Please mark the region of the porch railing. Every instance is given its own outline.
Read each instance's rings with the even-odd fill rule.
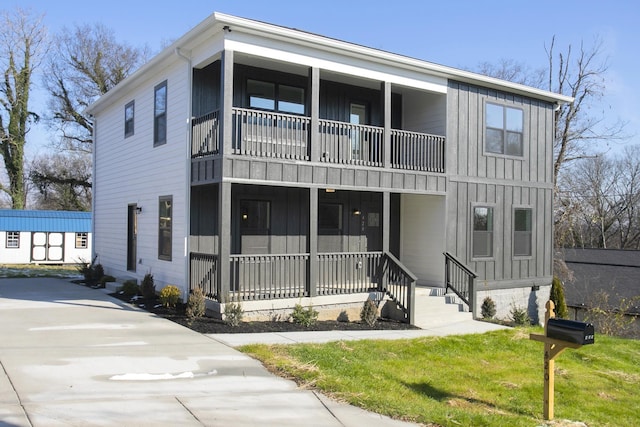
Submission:
[[[242,301],[305,297],[310,295],[308,283],[308,271],[311,260],[309,254],[253,255],[230,255],[230,286],[223,296],[217,279],[219,264],[217,255],[194,253],[190,253],[190,267],[191,288],[201,287],[208,298],[220,301]],[[383,292],[391,298],[405,314],[405,321],[414,324],[414,301],[416,277],[390,253],[376,252],[357,252],[355,253],[320,253],[315,261],[319,264],[318,283],[314,285],[318,296],[342,294],[365,293],[373,291]]]
[[[401,130],[391,129],[391,164],[393,168],[443,173],[445,172],[445,137]]]
[[[450,253],[445,252],[445,287],[447,292],[450,289],[468,305],[471,312],[475,316],[474,295],[475,297],[474,281],[478,276]]]
[[[228,299],[241,301],[286,298],[296,298],[308,296],[306,287],[309,258],[309,254],[288,254],[270,255],[230,255],[230,262],[231,269],[230,278],[230,294]]]
[[[383,165],[383,151],[384,129],[379,127],[353,124],[343,122],[327,120],[319,120],[320,142],[320,149],[321,161],[331,163],[352,164],[357,165],[379,167]]]
[[[366,292],[377,289],[380,282],[379,271],[379,266],[383,256],[383,252],[344,252],[340,253],[324,253],[318,254],[319,268],[317,292],[318,295],[348,294]]]
[[[249,109],[233,108],[233,153],[252,156],[267,157],[300,160],[309,160],[309,139],[310,121],[309,117],[276,113]]]
[[[190,289],[201,288],[206,297],[213,299],[218,299],[219,291],[217,275],[218,261],[218,256],[213,254],[191,253],[190,256]]]
[[[192,119],[192,141],[191,154],[192,158],[202,157],[211,155],[215,155],[219,153],[220,144],[218,111],[217,110],[203,116]]]

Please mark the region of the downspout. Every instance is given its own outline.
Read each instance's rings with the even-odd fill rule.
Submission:
[[[188,91],[187,98],[187,113],[186,128],[187,140],[185,146],[185,173],[186,177],[185,182],[185,193],[184,220],[185,227],[184,246],[184,279],[186,295],[184,295],[183,302],[187,301],[190,291],[190,232],[191,192],[191,157],[192,129],[191,125],[192,113],[192,95],[193,91],[192,62],[191,57],[182,53],[180,47],[176,47],[174,51],[176,55],[184,60],[187,64]]]
[[[91,258],[88,262],[92,262],[96,258],[95,239],[95,217],[96,219],[95,211],[96,189],[96,157],[97,147],[96,143],[97,139],[96,137],[97,131],[97,120],[93,115],[89,114],[89,118],[92,122],[92,167],[91,210],[91,234],[90,238],[91,244]]]

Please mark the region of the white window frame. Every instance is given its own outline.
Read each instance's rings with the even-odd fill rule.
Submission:
[[[20,247],[20,232],[18,231],[7,231],[6,234],[6,240],[5,245],[7,249],[19,249]]]

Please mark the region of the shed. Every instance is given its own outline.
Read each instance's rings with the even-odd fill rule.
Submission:
[[[91,212],[34,210],[0,210],[0,263],[5,264],[49,263],[58,264],[85,262],[91,260],[91,246],[92,242],[91,229]]]

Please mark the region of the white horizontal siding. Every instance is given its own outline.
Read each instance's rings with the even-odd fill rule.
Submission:
[[[116,276],[129,277],[134,274],[126,271],[127,243],[127,210],[129,204],[136,204],[143,209],[138,216],[138,233],[137,256],[141,262],[137,265],[136,277],[140,278],[147,273],[153,273],[157,291],[167,284],[185,287],[185,237],[187,233],[186,213],[188,177],[187,168],[189,140],[188,121],[189,117],[188,68],[186,63],[180,59],[157,73],[151,74],[125,97],[116,100],[97,116],[94,212],[95,251],[107,272]],[[158,205],[160,196],[173,196],[172,228],[173,246],[172,261],[158,260]],[[157,147],[153,147],[153,112],[154,86],[167,80],[167,143]],[[124,139],[124,105],[135,100],[135,134]]]

